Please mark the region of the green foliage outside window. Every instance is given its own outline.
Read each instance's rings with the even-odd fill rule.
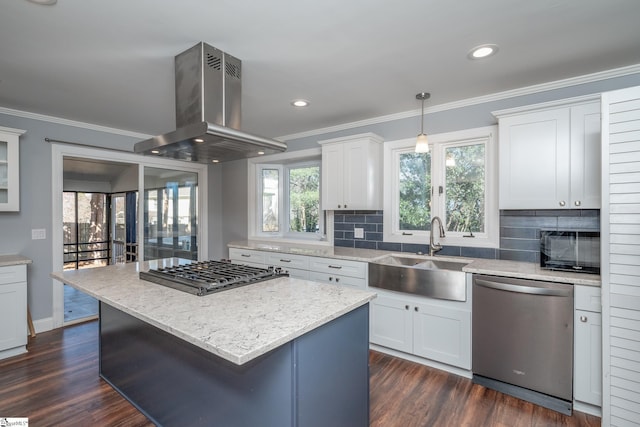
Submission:
[[[399,230],[429,230],[431,218],[431,157],[430,153],[404,153],[399,155],[399,192]]]
[[[319,166],[310,166],[290,169],[289,174],[289,187],[290,231],[299,232],[314,232],[318,231],[319,212],[319,196],[320,170]]]
[[[484,209],[485,203],[485,144],[476,144],[447,148],[445,152],[446,166],[446,230],[456,232],[485,232],[485,225]]]

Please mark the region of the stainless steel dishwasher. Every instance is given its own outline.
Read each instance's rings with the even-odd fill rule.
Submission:
[[[573,320],[574,290],[572,285],[474,274],[472,300],[472,369],[474,382],[568,415],[572,413],[573,345]]]

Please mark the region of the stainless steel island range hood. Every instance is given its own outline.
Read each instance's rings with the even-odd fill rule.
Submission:
[[[138,153],[204,163],[228,161],[285,151],[287,147],[285,143],[272,139],[258,136],[241,131],[241,60],[202,42],[175,57],[176,130],[135,144],[134,151]]]

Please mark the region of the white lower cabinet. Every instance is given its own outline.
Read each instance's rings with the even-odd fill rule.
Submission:
[[[602,403],[602,322],[600,302],[601,289],[597,287],[575,285],[574,337],[574,400],[600,407]]]
[[[229,259],[234,262],[261,268],[269,266],[280,267],[288,271],[290,277],[305,280],[312,280],[317,282],[347,286],[363,289],[367,289],[367,272],[368,264],[365,262],[291,254],[276,252],[271,252],[249,249],[229,248]]]
[[[0,359],[17,355],[26,352],[27,336],[27,298],[26,265],[14,265],[8,266],[0,267],[0,312],[2,320],[0,323]]]
[[[378,293],[378,297],[371,302],[370,337],[371,343],[464,369],[471,370],[471,312],[466,303],[451,302],[389,292],[371,288]]]
[[[265,260],[265,252],[250,250],[234,248],[229,248],[229,259],[234,262],[255,267],[262,268],[266,267]]]

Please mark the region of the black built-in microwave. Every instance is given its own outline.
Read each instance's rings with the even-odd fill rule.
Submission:
[[[599,231],[589,230],[571,230],[541,229],[540,248],[540,264],[542,268],[556,270],[578,272],[596,274],[600,274],[600,235]]]

